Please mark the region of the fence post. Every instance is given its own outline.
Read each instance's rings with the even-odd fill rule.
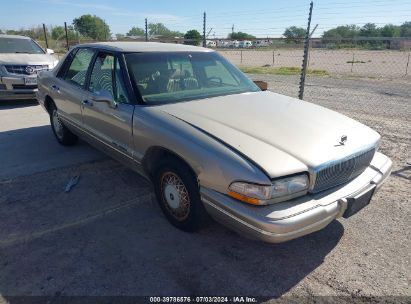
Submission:
[[[307,29],[304,41],[304,50],[303,61],[302,65],[300,81],[299,90],[299,99],[303,100],[305,81],[307,68],[308,54],[309,49],[310,29],[311,19],[312,15],[313,3],[311,0],[310,4],[309,15],[308,20]]]
[[[273,50],[273,52],[272,56],[273,54],[272,59],[272,66],[274,66],[275,62],[275,50]]]
[[[411,55],[409,52],[406,66],[406,69],[405,76],[409,75],[408,74],[408,70],[410,59],[410,55]]]
[[[46,48],[49,48],[47,34],[45,25],[43,22],[43,28],[45,40],[46,46]]]
[[[148,39],[148,29],[147,18],[145,18],[145,40],[147,43]]]
[[[66,42],[67,50],[69,50],[69,44],[68,37],[67,24],[68,23],[64,22],[65,30]]]
[[[204,12],[203,15],[203,47],[206,47],[206,12]]]
[[[351,74],[353,72],[353,68],[355,57],[354,58],[354,53],[353,51],[351,66]]]

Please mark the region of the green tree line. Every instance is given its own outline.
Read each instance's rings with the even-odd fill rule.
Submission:
[[[376,38],[381,37],[385,38],[389,38],[404,37],[411,38],[411,21],[407,21],[400,25],[387,24],[383,26],[379,27],[374,23],[367,23],[360,27],[354,24],[350,25],[341,25],[323,32],[322,38],[332,40],[336,40],[356,38],[362,37],[371,38],[369,37]],[[292,26],[285,29],[283,36],[289,40],[304,38],[306,31],[307,30],[301,27]]]

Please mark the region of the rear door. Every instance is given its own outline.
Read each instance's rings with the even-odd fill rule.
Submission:
[[[75,50],[67,57],[66,61],[54,80],[50,84],[53,97],[60,115],[64,119],[77,126],[82,126],[81,103],[85,99],[86,90],[85,92],[86,77],[95,52],[93,49],[87,48],[81,48]]]
[[[116,54],[113,53],[100,51],[95,58],[90,72],[89,81],[87,85],[87,93],[82,103],[82,112],[84,128],[97,140],[113,149],[124,156],[132,159],[132,120],[134,109],[134,105],[130,102],[130,98],[125,85],[123,71],[124,67]]]

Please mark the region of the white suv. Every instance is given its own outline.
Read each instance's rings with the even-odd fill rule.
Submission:
[[[37,72],[54,68],[58,61],[51,55],[55,52],[49,49],[44,50],[34,41],[28,37],[12,35],[0,35],[0,100],[29,99],[34,99],[37,88]]]

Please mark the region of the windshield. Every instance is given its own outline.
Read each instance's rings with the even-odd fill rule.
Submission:
[[[179,52],[159,53],[136,53],[126,54],[127,65],[133,82],[138,89],[145,103],[151,105],[177,102],[196,99],[251,92],[260,91],[256,85],[240,71],[216,52]]]
[[[44,53],[43,49],[30,39],[8,38],[0,38],[0,53],[16,53],[39,54],[44,54]]]

